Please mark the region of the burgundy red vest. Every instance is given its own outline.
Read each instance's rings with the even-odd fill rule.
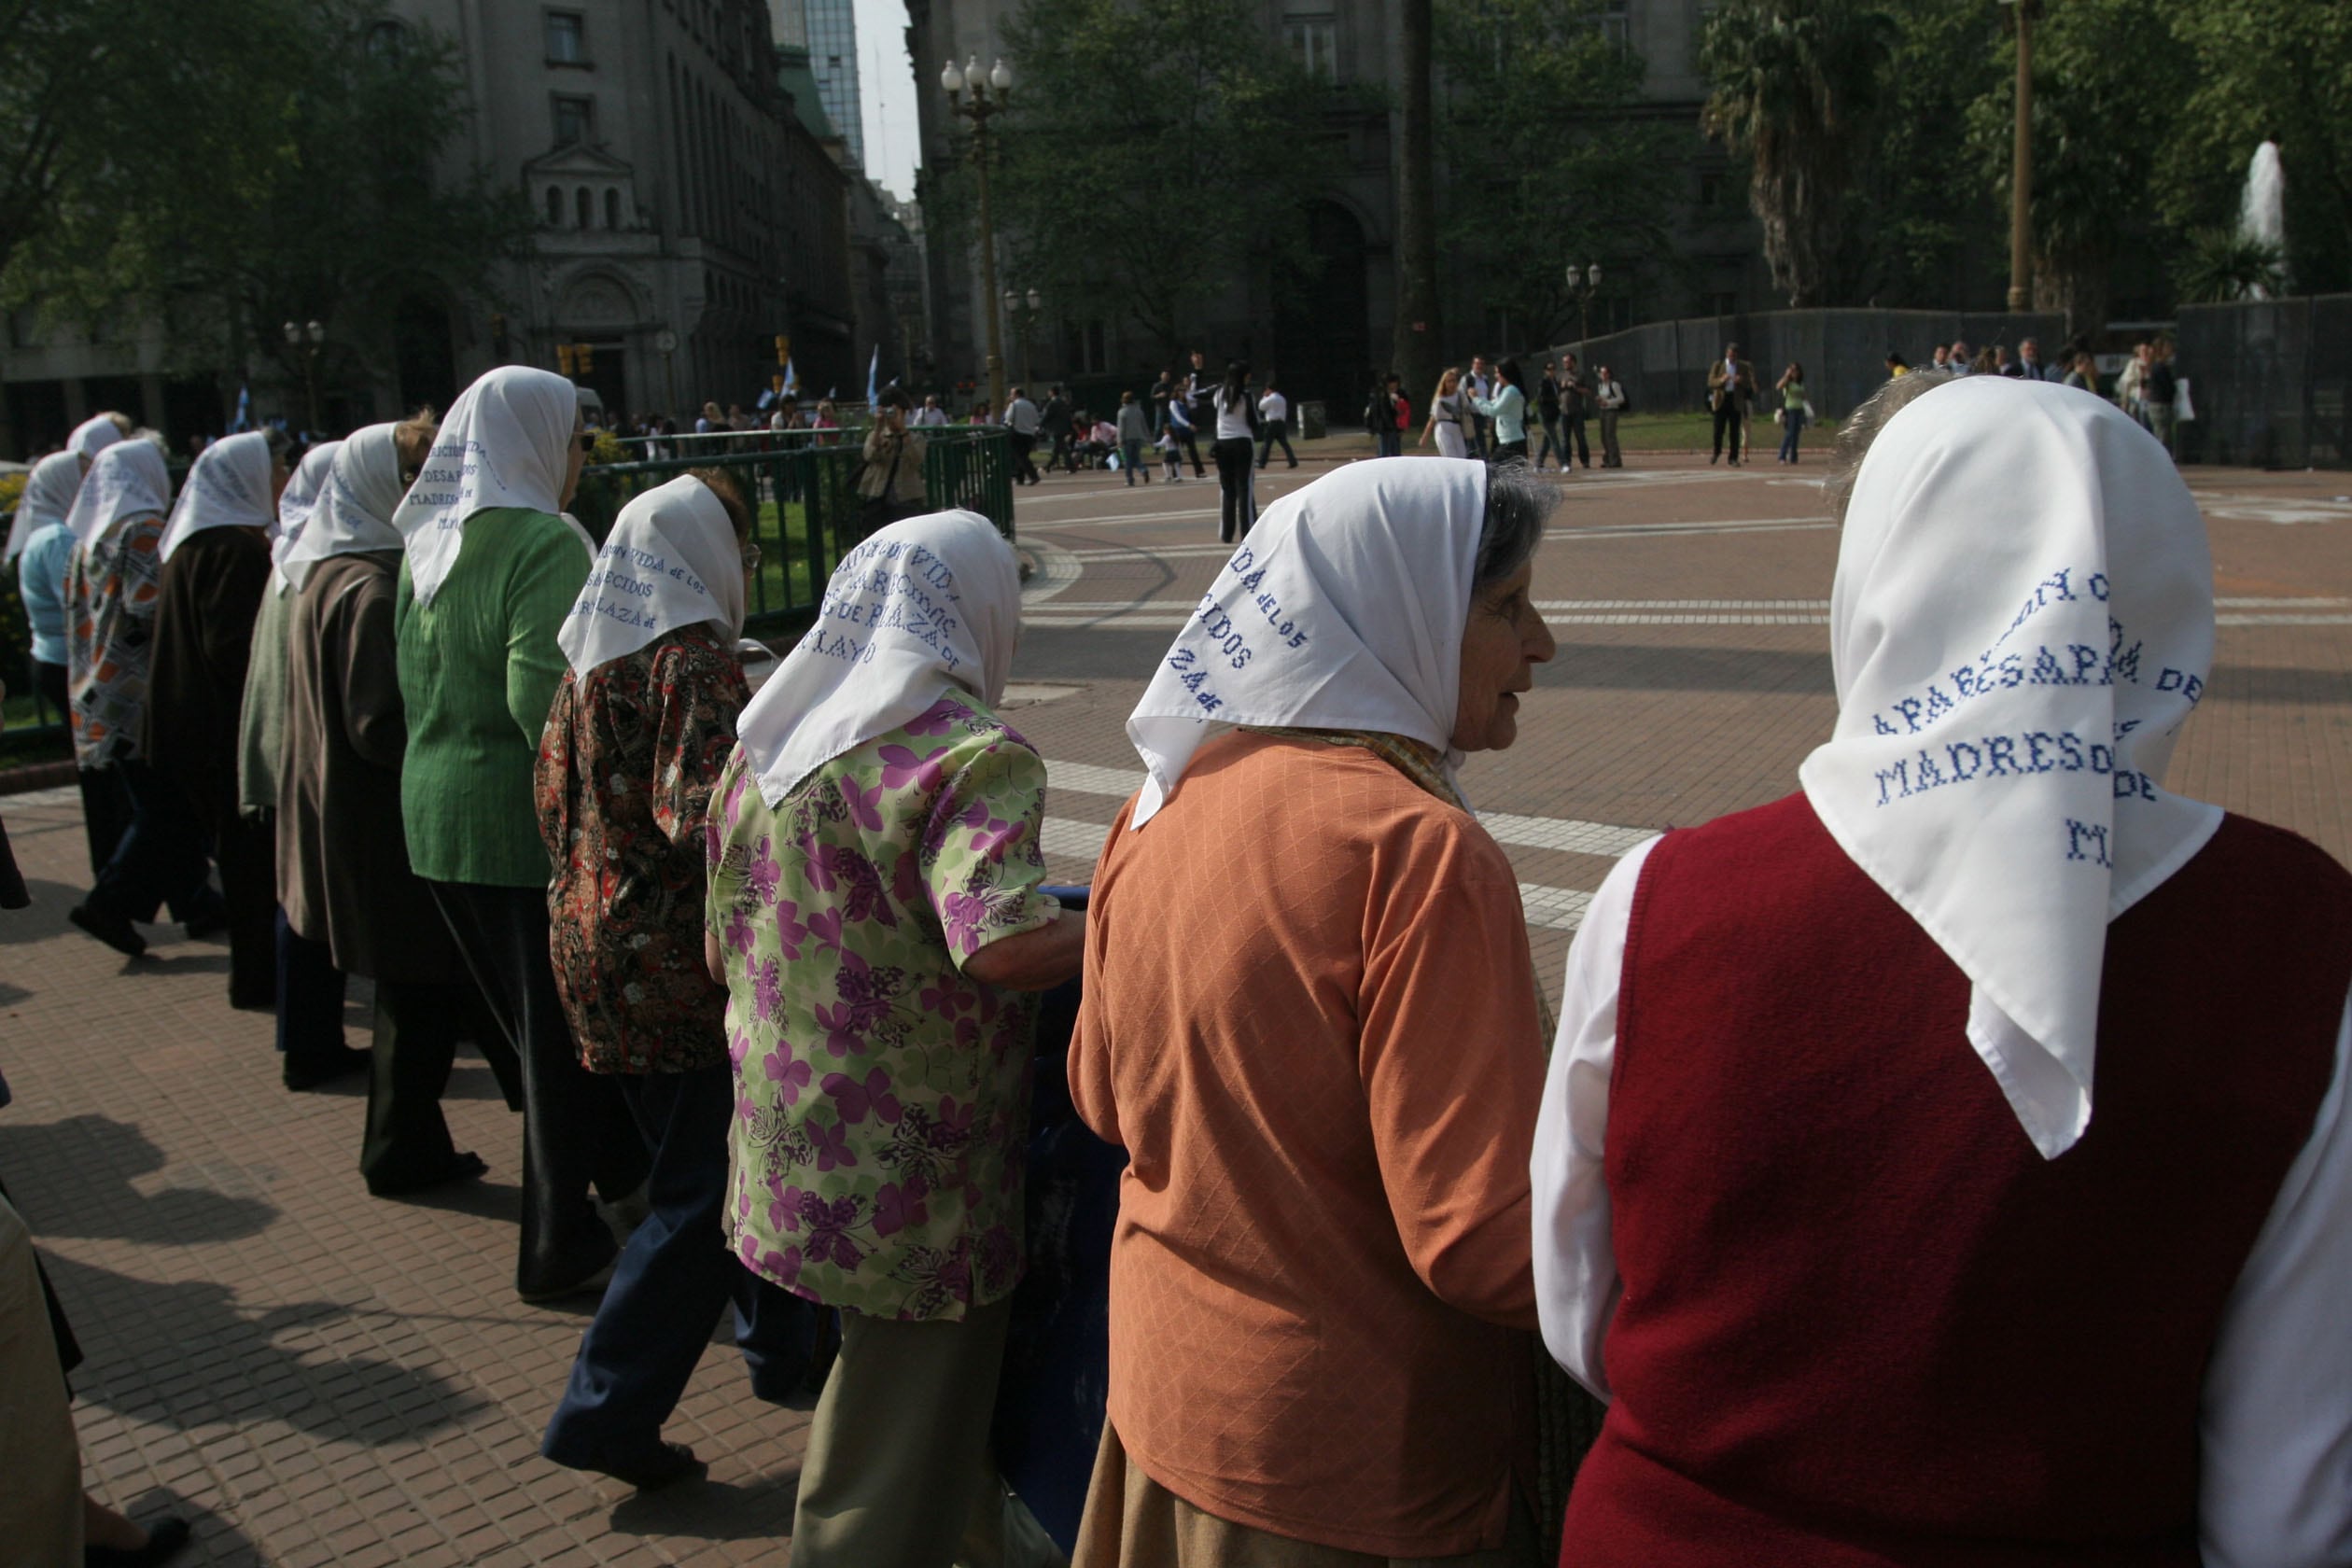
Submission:
[[[2333,1048],[2352,979],[2352,875],[2296,835],[2233,816],[2186,866],[2108,929],[2092,1124],[2076,1146],[2053,1161],[2038,1157],[1965,1034],[1968,980],[1836,846],[1801,794],[1659,842],[1638,883],[1624,965],[1604,1163],[1623,1295],[1603,1346],[1615,1403],[1572,1493],[1561,1561],[1571,1567],[2197,1564],[2198,1394],[2226,1301],[2332,1078]]]

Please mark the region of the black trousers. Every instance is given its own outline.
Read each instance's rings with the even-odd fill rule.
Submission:
[[[371,1193],[388,1197],[444,1180],[458,1158],[441,1106],[460,1034],[470,1024],[489,1022],[472,983],[438,984],[379,979],[376,985],[371,1073],[360,1170]],[[484,1045],[485,1055],[499,1050],[503,1043],[494,1038]]]
[[[1728,429],[1730,459],[1736,463],[1741,459],[1744,422],[1737,400],[1728,398],[1714,412],[1713,433],[1715,456],[1720,457],[1725,451]]]
[[[129,817],[112,856],[99,873],[87,903],[92,909],[132,920],[151,919],[159,904],[169,902],[176,917],[185,919],[203,907],[209,870],[207,833],[181,790],[140,759],[119,761],[105,771],[113,773],[129,804]]]
[[[1258,468],[1266,467],[1274,446],[1279,442],[1286,456],[1290,467],[1296,468],[1297,460],[1288,437],[1288,420],[1267,421],[1263,425],[1261,442],[1256,459]]]
[[[113,856],[130,819],[130,807],[118,773],[110,769],[77,769],[91,875],[94,881]],[[67,666],[35,661],[35,686],[50,709],[63,720],[69,711],[70,691]]]
[[[1176,432],[1176,441],[1187,455],[1196,477],[1201,477],[1205,472],[1198,451],[1196,429],[1191,427],[1179,427]]]
[[[1586,416],[1580,413],[1564,414],[1565,437],[1561,447],[1561,467],[1565,467],[1569,446],[1573,443],[1578,462],[1589,469],[1590,465],[1590,453],[1587,439]]]
[[[1215,441],[1211,453],[1217,467],[1221,486],[1221,540],[1229,543],[1246,536],[1255,519],[1250,489],[1253,466],[1253,444],[1247,436]]]
[[[337,1056],[345,1049],[343,1020],[347,977],[335,967],[331,949],[327,943],[311,941],[295,932],[281,907],[275,913],[277,1050],[287,1056],[288,1068]]]
[[[1041,479],[1031,457],[1037,438],[1034,434],[1025,435],[1014,430],[1009,436],[1014,461],[1014,475],[1015,483],[1036,483]]]
[[[231,789],[229,800],[215,803],[213,817],[214,853],[226,905],[231,962],[229,991],[232,1007],[259,1010],[273,1010],[278,999],[276,921],[275,833],[272,824],[244,818],[238,810]]]
[[[520,1061],[525,1120],[521,1222],[516,1280],[519,1294],[537,1295],[561,1289],[597,1271],[617,1253],[617,1242],[588,1197],[591,1182],[609,1202],[639,1186],[649,1169],[645,1147],[614,1083],[583,1068],[556,989],[550,953],[550,919],[543,889],[430,881],[427,886],[468,963],[490,1013]]]

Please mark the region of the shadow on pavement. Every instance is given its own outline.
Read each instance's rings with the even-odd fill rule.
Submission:
[[[30,908],[0,922],[0,946],[45,940],[68,928],[64,913],[86,897],[86,889],[28,876],[26,886],[33,902]]]
[[[612,1507],[609,1526],[617,1535],[665,1536],[713,1541],[767,1539],[781,1543],[789,1537],[800,1477],[798,1465],[743,1483],[707,1481],[636,1493]]]
[[[10,1124],[0,1131],[0,1166],[16,1178],[13,1187],[35,1237],[123,1240],[160,1245],[182,1245],[235,1239],[259,1234],[277,1216],[277,1208],[259,1197],[220,1190],[248,1181],[241,1170],[189,1167],[185,1173],[207,1179],[210,1184],[173,1186],[151,1196],[133,1187],[131,1178],[165,1169],[164,1154],[135,1126],[92,1113],[45,1124]]]
[[[253,1318],[239,1311],[232,1289],[208,1281],[158,1282],[114,1272],[47,1252],[43,1257],[89,1359],[73,1378],[78,1398],[132,1420],[188,1430],[217,1424],[241,1427],[273,1419],[314,1435],[371,1446],[400,1442],[467,1421],[484,1407],[482,1399],[433,1372],[371,1356],[336,1354],[330,1347],[294,1348],[276,1343],[277,1336],[297,1330],[320,1331],[351,1316],[348,1305],[327,1301],[295,1302]]]
[[[190,1525],[192,1545],[173,1561],[183,1563],[205,1562],[229,1568],[262,1568],[268,1561],[255,1543],[227,1518],[159,1487],[137,1496],[119,1510],[144,1527],[168,1515],[179,1517]]]

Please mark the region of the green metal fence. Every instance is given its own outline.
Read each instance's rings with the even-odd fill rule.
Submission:
[[[762,450],[590,467],[584,473],[572,511],[599,540],[607,536],[620,509],[633,496],[693,468],[718,468],[737,476],[757,508],[754,537],[763,563],[751,584],[748,623],[753,631],[781,629],[813,615],[835,565],[862,537],[855,479],[862,460],[861,448],[845,440],[837,445],[798,441]],[[966,508],[988,518],[1008,539],[1015,537],[1011,453],[1008,435],[1000,427],[974,426],[930,430],[925,472],[927,498],[934,509]],[[63,716],[50,711],[35,692],[29,651],[29,630],[13,570],[0,570],[0,679],[7,687],[8,735],[21,742],[52,742],[63,737]],[[0,512],[0,538],[4,538],[12,514]]]
[[[736,478],[756,508],[753,539],[763,559],[750,585],[748,625],[753,631],[779,627],[814,613],[835,564],[864,537],[855,481],[862,461],[861,449],[847,441],[831,445],[801,441],[764,448],[595,466],[584,471],[572,511],[599,541],[608,535],[619,511],[635,495],[693,469],[719,469]],[[930,431],[925,467],[926,499],[933,509],[965,508],[987,517],[1008,539],[1015,538],[1010,440],[1001,427],[969,427]]]

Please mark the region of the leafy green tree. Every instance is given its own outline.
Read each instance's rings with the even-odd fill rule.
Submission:
[[[1030,0],[1003,25],[1008,57],[1017,72],[1014,104],[995,128],[1001,158],[993,188],[999,234],[1014,254],[1013,278],[1064,301],[1093,297],[1113,305],[1171,354],[1181,348],[1186,326],[1267,259],[1297,252],[1302,207],[1314,189],[1327,88],[1271,43],[1253,0]]]
[[[2352,5],[2298,0],[2196,0],[2177,11],[2173,25],[2188,54],[2186,91],[2167,117],[2158,171],[2158,196],[2166,217],[2178,225],[2235,228],[2249,160],[2262,139],[2278,139],[2286,181],[2289,285],[2301,293],[2352,288]]]
[[[1396,304],[1392,339],[1391,366],[1408,386],[1432,386],[1438,378],[1443,341],[1443,294],[1438,278],[1434,71],[1435,28],[1433,0],[1400,0],[1397,47],[1399,113],[1397,164]]]
[[[2103,322],[2120,270],[2128,259],[2158,257],[2174,247],[2152,205],[2150,187],[2159,153],[2175,128],[2190,89],[2188,53],[2172,27],[2177,0],[2066,0],[2043,7],[2034,31],[2032,243],[2035,254],[2034,304],[2037,309],[2065,311],[2079,325]],[[2014,36],[2002,40],[1998,81],[1971,106],[1967,132],[1986,182],[2007,211],[2014,108]],[[2152,270],[2142,287],[2165,287],[2161,271]]]
[[[2007,219],[1964,133],[1971,105],[1995,86],[2002,9],[1983,0],[1887,0],[1897,29],[1888,74],[1888,100],[1876,119],[1869,155],[1858,171],[1838,260],[1840,275],[1857,279],[1850,296],[1886,305],[1944,307],[1967,299],[2006,249]]]
[[[1751,205],[1762,225],[1765,254],[1775,282],[1794,308],[1843,302],[1852,287],[1839,267],[1848,192],[1867,155],[1874,121],[1886,97],[1884,83],[1897,36],[1894,19],[1860,0],[1729,0],[1708,24],[1701,62],[1714,88],[1701,118],[1705,130],[1751,161]]]
[[[1639,102],[1645,64],[1599,28],[1599,8],[1586,0],[1449,0],[1435,26],[1435,52],[1444,83],[1440,137],[1447,173],[1444,215],[1457,266],[1477,269],[1488,297],[1544,342],[1556,341],[1577,323],[1577,297],[1566,283],[1565,265],[1602,261],[1605,275],[1623,277],[1673,250],[1665,219],[1672,210],[1684,135],[1674,128],[1626,112]]]
[[[245,133],[260,138],[234,192],[201,180],[182,197],[131,203],[80,199],[58,203],[47,226],[21,248],[5,281],[10,298],[37,301],[51,317],[105,311],[128,301],[153,311],[166,327],[175,359],[188,366],[240,365],[257,349],[296,378],[301,370],[273,327],[282,320],[321,320],[345,354],[388,346],[383,328],[399,296],[421,287],[449,296],[483,287],[492,264],[527,243],[532,218],[520,195],[474,172],[453,180],[435,175],[444,147],[465,124],[463,89],[451,44],[424,29],[394,21],[385,0],[251,0],[249,9],[275,11],[271,74],[245,82]],[[119,156],[134,164],[148,149],[125,144]]]

